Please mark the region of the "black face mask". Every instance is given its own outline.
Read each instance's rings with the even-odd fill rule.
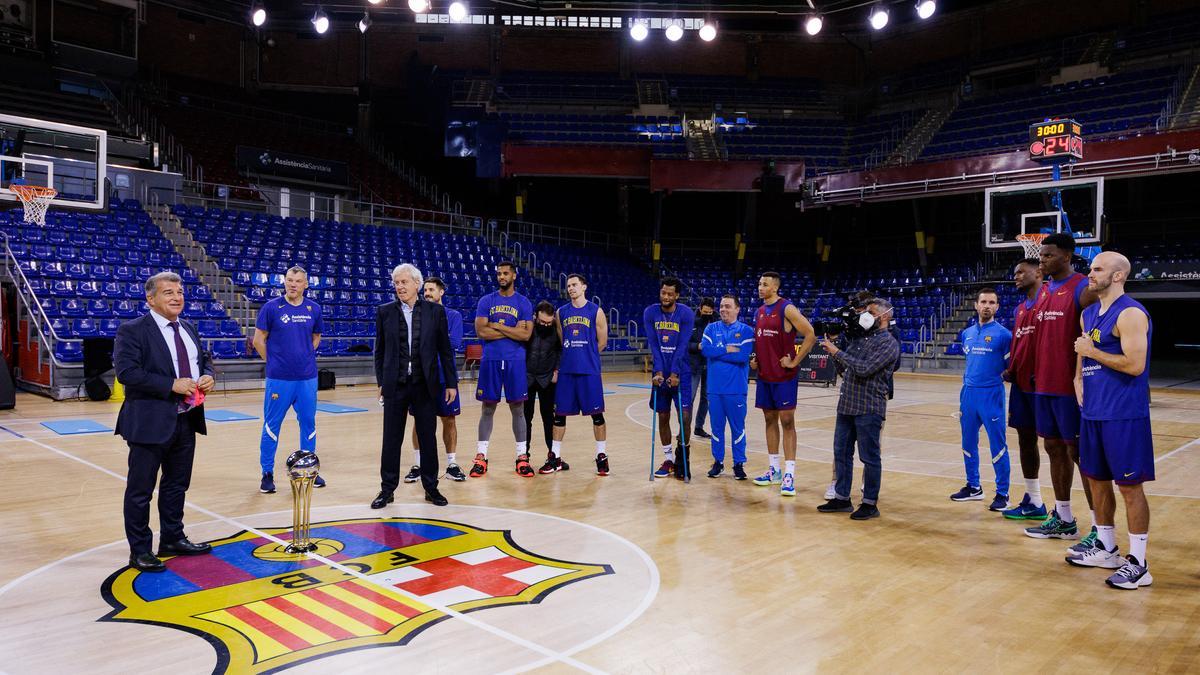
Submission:
[[[553,333],[555,329],[553,325],[544,325],[540,323],[535,323],[535,329],[538,335],[544,337],[549,335]]]

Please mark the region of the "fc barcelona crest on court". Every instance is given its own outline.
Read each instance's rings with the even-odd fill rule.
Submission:
[[[212,555],[168,558],[166,573],[147,574],[128,567],[112,574],[102,585],[103,598],[114,608],[101,621],[146,623],[177,628],[204,637],[218,652],[217,672],[271,672],[314,659],[360,648],[406,645],[424,629],[450,616],[438,607],[465,613],[494,607],[538,603],[548,594],[571,583],[614,573],[610,565],[569,562],[541,556],[519,547],[507,531],[485,530],[454,522],[414,518],[378,518],[313,523],[309,539],[317,545],[316,554],[339,564],[341,568],[284,551],[285,546],[246,531],[212,543]],[[261,530],[286,541],[291,528],[271,528]]]

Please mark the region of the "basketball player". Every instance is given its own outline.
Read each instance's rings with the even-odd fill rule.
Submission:
[[[1044,238],[1040,252],[1040,265],[1045,281],[1035,306],[1037,326],[1035,332],[1036,355],[1034,371],[1035,413],[1037,435],[1042,438],[1050,463],[1050,471],[1055,497],[1055,508],[1048,519],[1039,526],[1025,529],[1025,535],[1036,538],[1078,539],[1078,527],[1071,506],[1071,491],[1075,466],[1078,461],[1079,407],[1074,390],[1075,369],[1074,344],[1078,336],[1081,309],[1095,302],[1095,293],[1088,290],[1085,276],[1074,271],[1071,262],[1076,243],[1069,233],[1057,233]],[[1081,545],[1089,549],[1096,538],[1094,530]],[[1092,501],[1090,485],[1084,481],[1085,494],[1090,508]]]
[[[515,265],[507,260],[496,265],[498,290],[479,299],[474,323],[477,336],[484,341],[476,397],[482,404],[478,433],[477,455],[469,475],[477,478],[486,474],[488,465],[488,450],[496,409],[502,396],[508,404],[512,418],[512,427],[516,445],[516,468],[518,475],[531,476],[533,471],[529,464],[523,402],[527,395],[525,352],[524,343],[532,333],[532,305],[526,297],[515,291],[517,272]]]
[[[781,496],[795,496],[794,478],[796,449],[794,414],[797,398],[797,368],[816,343],[815,331],[796,306],[780,296],[781,276],[776,272],[768,271],[761,275],[758,285],[759,298],[763,300],[755,315],[755,352],[752,366],[758,369],[755,406],[762,410],[764,416],[769,466],[764,474],[754,479],[754,485],[763,486],[779,483]],[[779,450],[782,435],[784,463],[781,471]],[[795,345],[797,335],[803,335],[803,342],[798,350]]]
[[[300,449],[316,452],[315,418],[317,398],[317,377],[316,352],[323,330],[321,306],[305,297],[308,281],[306,270],[297,265],[287,270],[284,279],[284,295],[264,303],[258,315],[252,344],[265,363],[264,421],[260,443],[261,493],[268,494],[275,493],[273,470],[280,429],[289,408],[294,409],[300,429]],[[319,475],[313,485],[321,488],[326,483]]]
[[[1087,287],[1098,296],[1099,302],[1083,309],[1081,320],[1083,335],[1074,342],[1078,360],[1075,386],[1083,416],[1080,439],[1080,469],[1086,481],[1090,481],[1095,500],[1097,541],[1091,549],[1067,556],[1067,561],[1073,565],[1120,569],[1105,580],[1109,587],[1132,590],[1152,584],[1146,556],[1150,513],[1142,484],[1155,478],[1153,449],[1149,411],[1148,363],[1152,324],[1145,308],[1123,292],[1131,267],[1128,259],[1116,252],[1102,252],[1093,259]],[[1114,533],[1115,502],[1111,484],[1116,481],[1125,503],[1130,549],[1124,560],[1119,556]]]
[[[966,480],[966,485],[949,498],[954,501],[982,501],[983,495],[979,472],[979,429],[982,424],[987,434],[992,465],[995,472],[996,494],[988,508],[992,511],[1001,511],[1007,508],[1010,471],[1010,463],[1004,423],[1004,391],[1002,375],[1004,371],[1011,341],[1011,332],[993,319],[1000,304],[994,288],[984,287],[977,292],[975,304],[977,323],[964,329],[961,336],[966,362],[960,399],[960,420]]]
[[[597,474],[605,477],[609,472],[609,462],[606,453],[606,432],[600,356],[607,343],[607,317],[598,305],[587,300],[586,277],[577,273],[567,276],[567,293],[571,301],[557,310],[555,324],[563,346],[555,395],[555,411],[552,448],[545,464],[539,469],[539,473],[548,474],[570,468],[561,458],[562,452],[561,445],[566,431],[566,417],[583,413],[591,416],[596,447],[595,461]]]
[[[658,477],[667,477],[673,472],[676,478],[690,480],[689,447],[688,431],[691,421],[691,396],[681,396],[679,392],[690,392],[690,369],[685,345],[693,330],[694,314],[690,308],[677,302],[683,285],[676,277],[665,277],[660,284],[660,302],[646,307],[643,316],[643,325],[652,356],[653,370],[652,384],[657,389],[651,400],[652,409],[656,410],[665,460],[654,475]],[[683,417],[683,426],[679,431],[679,457],[675,456],[670,427],[672,400]]]
[[[456,418],[461,412],[460,402],[457,395],[452,403],[447,404],[443,398],[437,398],[437,414],[442,424],[442,437],[446,456],[447,466],[445,475],[455,481],[465,481],[467,476],[456,462],[457,433]],[[453,309],[445,308],[448,325],[451,348],[456,353],[463,347],[463,321],[461,313]],[[446,289],[444,281],[438,277],[429,277],[424,281],[423,288],[425,300],[441,305]],[[403,479],[405,483],[412,483],[420,480],[420,453],[415,424],[412,434],[412,445],[417,462]],[[443,370],[439,367],[439,374]]]
[[[1020,504],[1003,512],[1004,517],[1010,519],[1045,520],[1048,514],[1042,499],[1039,475],[1040,463],[1034,408],[1034,368],[1036,348],[1035,332],[1037,324],[1034,306],[1042,288],[1040,261],[1036,258],[1028,258],[1015,265],[1013,276],[1016,288],[1025,293],[1026,299],[1015,306],[1010,362],[1003,378],[1009,381],[1008,426],[1015,429],[1018,437],[1021,468],[1026,488],[1025,494]]]

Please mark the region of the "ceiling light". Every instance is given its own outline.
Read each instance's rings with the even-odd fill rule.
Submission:
[[[429,0],[408,0],[408,7],[415,13],[422,13],[428,11],[430,8],[430,4]]]
[[[873,8],[869,17],[869,22],[873,29],[880,30],[884,28],[888,23],[889,19],[889,15],[886,9],[881,6],[877,6]]]
[[[935,0],[918,0],[916,7],[916,11],[919,18],[923,20],[931,17],[936,12],[936,4]]]
[[[645,21],[641,20],[635,20],[632,24],[630,30],[630,35],[632,39],[639,42],[645,40],[648,35],[648,27]]]
[[[318,7],[311,20],[311,22],[315,30],[319,34],[323,34],[327,32],[330,26],[330,21],[324,10]]]
[[[804,26],[806,33],[811,36],[815,36],[823,29],[823,18],[819,15],[811,15],[805,21]]]
[[[256,27],[261,27],[266,23],[267,17],[267,13],[265,7],[260,3],[255,3],[251,9],[251,22]]]
[[[455,1],[451,3],[448,9],[448,13],[449,17],[452,22],[463,22],[468,16],[468,7],[462,2]]]
[[[716,24],[706,22],[698,31],[699,36],[703,41],[710,42],[715,39],[717,32]]]
[[[372,23],[368,12],[364,12],[363,17],[358,21],[357,26],[361,34],[365,34]]]
[[[673,42],[680,40],[683,36],[684,32],[682,26],[678,23],[671,23],[665,30],[665,35],[667,39]]]

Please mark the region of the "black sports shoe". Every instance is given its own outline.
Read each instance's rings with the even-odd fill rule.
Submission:
[[[604,453],[599,453],[595,459],[597,475],[606,476],[609,474],[609,463],[607,455]]]
[[[691,474],[690,471],[690,446],[676,443],[675,456],[674,473],[676,478],[685,481],[690,481]]]
[[[880,513],[877,507],[873,504],[861,503],[856,511],[851,514],[850,518],[856,520],[864,520],[879,517]]]
[[[711,439],[711,435],[702,428],[695,428],[693,435],[700,438],[707,439]]]
[[[714,461],[713,465],[707,473],[708,478],[716,478],[720,476],[723,472],[723,463]]]
[[[263,472],[260,484],[260,492],[264,494],[272,494],[276,492],[276,488],[273,479],[273,472]]]
[[[733,466],[733,472],[735,480],[739,480],[742,481],[747,480],[747,475],[744,469],[743,464],[739,463],[735,463]]]
[[[543,465],[539,468],[538,473],[543,474],[551,474],[556,472],[569,470],[569,465],[559,457],[555,455],[551,452]]]
[[[848,513],[853,510],[853,506],[849,499],[840,499],[836,498],[829,500],[824,504],[818,506],[817,511],[825,513],[839,513],[841,512]]]
[[[403,478],[403,483],[413,483],[419,480],[421,476],[420,465],[414,465],[407,474]]]
[[[467,480],[467,476],[456,463],[450,463],[447,467],[445,475],[455,481],[461,482]]]

